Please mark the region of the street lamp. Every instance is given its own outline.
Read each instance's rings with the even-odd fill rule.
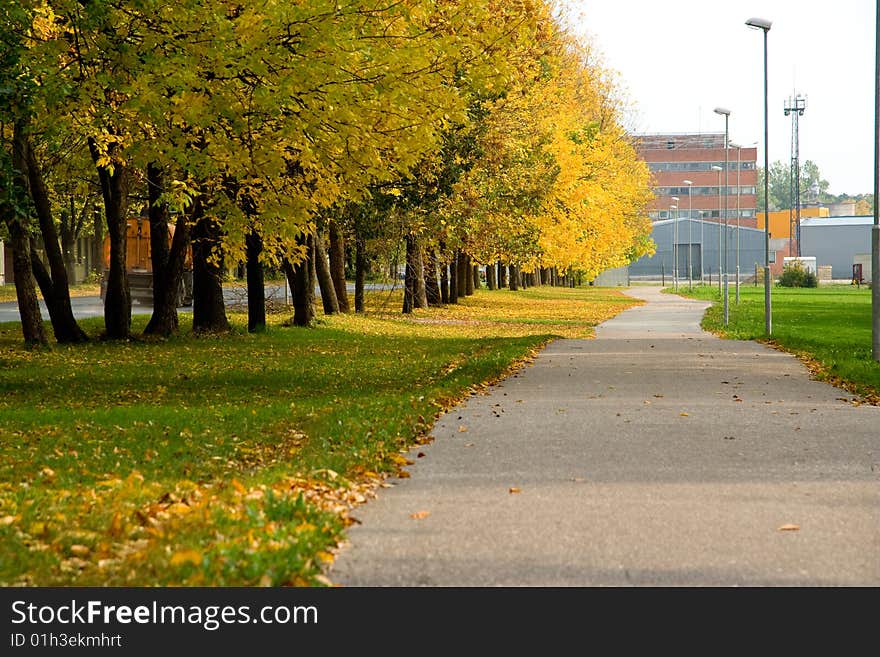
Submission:
[[[718,185],[719,207],[718,236],[718,270],[719,274],[718,278],[719,294],[722,294],[722,245],[721,222],[721,175],[722,167],[714,165],[710,169],[718,172]]]
[[[693,273],[691,253],[692,255],[692,240],[691,236],[692,218],[692,180],[685,180],[682,182],[688,186],[688,248],[687,257],[688,279],[688,288],[692,290],[693,280],[692,271]]]
[[[704,210],[698,210],[698,212],[700,223],[700,244],[701,248],[700,255],[700,284],[703,285],[705,277],[704,264],[704,229]]]
[[[670,206],[670,214],[672,210],[676,210],[675,216],[673,220],[673,242],[672,246],[673,262],[673,287],[676,292],[678,289],[678,271],[677,267],[678,263],[678,251],[677,247],[678,239],[678,214],[677,212],[678,206],[674,204]],[[676,196],[672,196],[671,199],[677,204],[680,198]]]
[[[725,135],[724,139],[725,159],[724,169],[725,173],[724,206],[724,253],[723,282],[723,322],[726,327],[729,322],[729,277],[728,246],[728,205],[729,183],[729,144],[728,140],[729,130],[729,122],[730,110],[722,107],[715,107],[714,112],[719,115],[724,116],[725,124]]]
[[[874,360],[880,362],[880,201],[880,142],[880,0],[878,0],[876,9],[877,13],[875,27],[875,71],[874,78],[875,90],[874,113],[875,122],[874,131],[874,205],[873,211],[874,219],[872,232],[872,353]]]
[[[769,251],[769,169],[768,88],[768,55],[767,51],[768,35],[772,22],[765,19],[754,17],[748,19],[745,24],[749,27],[763,31],[764,75],[764,158],[765,162],[764,173],[764,184],[765,188],[764,201],[765,231],[765,252],[764,275],[765,301],[765,332],[767,336],[771,335],[772,327],[771,287],[770,280]]]

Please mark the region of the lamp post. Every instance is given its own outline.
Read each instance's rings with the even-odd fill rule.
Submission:
[[[728,215],[729,175],[729,122],[730,110],[722,107],[715,107],[714,112],[719,115],[724,116],[725,124],[725,134],[724,138],[725,160],[724,168],[725,174],[724,203],[724,245],[723,288],[723,322],[726,327],[729,323],[729,282]]]
[[[877,13],[875,27],[875,73],[874,77],[875,89],[874,114],[875,123],[874,128],[874,199],[872,239],[872,353],[874,360],[880,362],[880,208],[878,208],[880,197],[880,0],[878,0],[876,9]]]
[[[704,233],[703,229],[704,225],[704,211],[699,209],[700,231],[700,244],[701,248],[700,255],[700,280],[701,286],[704,282],[705,275],[704,268]]]
[[[676,211],[673,221],[673,242],[672,246],[673,262],[673,287],[676,292],[678,289],[678,250],[677,246],[678,238],[678,226],[677,213],[679,197],[675,196],[670,197],[676,204],[670,205],[670,215],[674,209]]]
[[[718,236],[718,270],[719,274],[718,278],[719,294],[722,294],[722,245],[721,222],[721,214],[722,210],[721,201],[721,175],[722,167],[714,165],[710,169],[718,172],[718,185],[719,207]]]
[[[692,289],[693,283],[693,278],[692,274],[693,270],[692,265],[692,239],[691,235],[692,219],[692,180],[685,180],[682,182],[688,186],[688,250],[687,257],[688,279],[688,285],[689,289]]]
[[[772,22],[761,18],[754,17],[748,19],[745,24],[751,28],[763,30],[764,77],[764,169],[764,184],[765,188],[764,203],[765,229],[765,252],[764,275],[765,301],[765,335],[770,336],[772,332],[772,317],[769,254],[769,166],[768,91],[768,55],[767,51],[768,35]]]

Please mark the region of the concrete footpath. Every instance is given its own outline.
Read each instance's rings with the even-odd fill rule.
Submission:
[[[765,586],[880,585],[880,407],[854,406],[847,392],[809,379],[808,371],[794,357],[754,343],[720,340],[698,329],[706,304],[659,293],[659,288],[635,287],[627,293],[649,301],[599,326],[595,340],[558,340],[543,351],[533,365],[443,415],[432,430],[435,442],[412,452],[411,478],[399,480],[353,514],[363,523],[353,527],[329,574],[331,581],[348,586]]]

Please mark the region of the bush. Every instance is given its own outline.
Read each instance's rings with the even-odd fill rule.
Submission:
[[[816,275],[812,272],[804,268],[800,262],[794,262],[785,266],[778,282],[778,286],[789,287],[794,287],[813,288],[818,287],[818,280]]]

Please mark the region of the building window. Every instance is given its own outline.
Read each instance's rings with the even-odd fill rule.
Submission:
[[[674,145],[674,141],[670,139],[667,142],[666,148],[671,150],[674,149],[675,143]]]

